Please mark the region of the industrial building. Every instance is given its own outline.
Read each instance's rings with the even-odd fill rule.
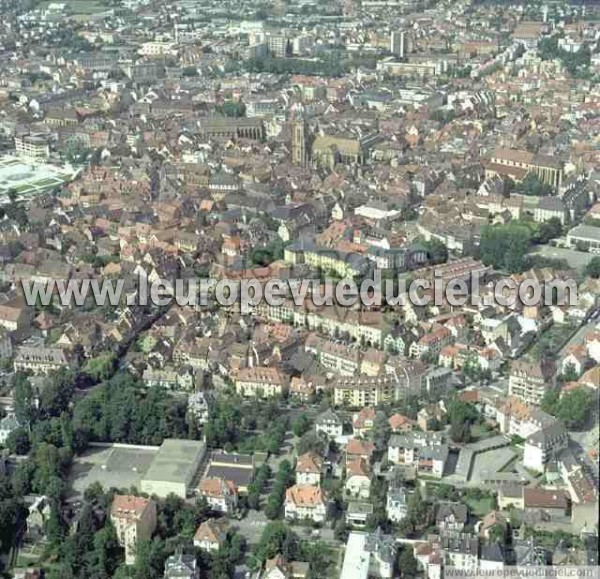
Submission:
[[[206,452],[206,447],[203,442],[191,440],[173,439],[166,439],[159,449],[141,483],[141,491],[150,495],[154,494],[159,497],[164,498],[172,493],[182,498],[186,498]]]

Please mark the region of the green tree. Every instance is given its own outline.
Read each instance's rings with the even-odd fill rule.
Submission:
[[[541,223],[539,229],[538,237],[538,241],[543,244],[547,243],[553,239],[561,236],[563,231],[563,227],[560,219],[556,217],[552,217],[552,218],[548,220]]]
[[[51,374],[47,383],[42,391],[40,398],[40,410],[46,417],[59,416],[63,411],[67,410],[74,391],[74,382],[75,378],[73,372],[67,369],[62,369]]]
[[[514,221],[504,225],[487,225],[482,228],[479,252],[481,259],[485,265],[491,265],[498,269],[505,270],[512,274],[523,271],[527,264],[526,257],[527,252],[531,246],[533,237],[530,226],[521,222]]]
[[[433,238],[428,241],[420,243],[426,248],[428,257],[432,264],[438,264],[445,263],[448,259],[448,250],[445,244],[441,240]]]
[[[268,498],[265,510],[265,515],[270,519],[274,519],[280,516],[285,496],[286,489],[292,485],[294,481],[294,476],[291,464],[288,460],[284,460],[280,463],[275,480]]]
[[[373,441],[377,450],[379,451],[383,451],[387,448],[390,436],[391,436],[391,429],[388,418],[384,412],[378,411],[375,416],[373,431]]]
[[[27,429],[21,426],[11,432],[8,436],[6,442],[7,447],[12,454],[25,455],[29,452],[31,446],[29,436]]]
[[[310,420],[304,412],[292,423],[292,430],[295,436],[302,437],[310,428],[311,424]]]
[[[7,554],[13,544],[18,526],[22,523],[26,515],[26,511],[20,499],[14,495],[13,489],[10,479],[8,475],[0,475],[0,553]]]
[[[28,424],[31,420],[33,412],[33,390],[31,384],[27,375],[20,372],[16,372],[14,377],[13,384],[14,393],[15,415],[18,421],[22,424]]]
[[[282,552],[284,545],[287,541],[288,549],[296,536],[284,521],[274,521],[269,523],[265,526],[259,542],[254,552],[258,560],[263,562]],[[291,536],[291,540],[287,538]]]
[[[114,370],[116,359],[115,355],[111,353],[106,353],[87,360],[83,366],[82,371],[89,376],[93,381],[97,382],[105,380],[111,376]]]
[[[588,263],[585,268],[585,274],[595,279],[600,278],[600,256],[594,256]]]
[[[535,173],[529,172],[525,177],[521,185],[524,194],[530,196],[535,196],[539,197],[551,195],[552,193],[552,187],[542,182],[539,178]]]
[[[134,579],[162,579],[165,561],[168,556],[168,553],[164,541],[158,538],[152,540],[140,541],[137,545],[136,558],[133,575]]]
[[[93,540],[93,548],[90,558],[90,573],[92,577],[112,577],[114,574],[121,558],[121,551],[115,529],[110,520],[105,522],[104,527],[95,533]]]
[[[327,445],[327,442],[324,438],[313,431],[309,431],[303,435],[296,446],[296,450],[299,456],[309,451],[313,451],[322,455]]]
[[[555,415],[558,419],[563,421],[568,428],[572,429],[584,427],[590,414],[590,409],[592,405],[592,395],[586,387],[578,387],[565,394],[559,399]]]
[[[244,117],[246,108],[243,103],[229,100],[224,102],[218,109],[221,113],[228,117]]]
[[[418,574],[418,564],[412,552],[412,546],[408,545],[404,545],[398,554],[396,562],[398,570],[400,573],[401,577],[416,577]]]
[[[479,413],[474,405],[461,401],[457,399],[453,399],[448,406],[448,414],[450,421],[450,436],[454,442],[459,442],[468,443],[471,439],[471,426],[479,420]]]
[[[505,542],[506,531],[504,526],[500,524],[494,524],[488,531],[490,541],[502,544]]]

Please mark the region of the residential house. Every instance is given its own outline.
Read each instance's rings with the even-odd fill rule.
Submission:
[[[34,503],[29,506],[29,510],[27,518],[27,523],[26,536],[28,540],[37,541],[44,538],[46,530],[46,526],[50,513],[50,504],[48,498],[42,495],[37,497],[34,502]]]
[[[235,484],[231,481],[215,477],[211,477],[202,479],[198,488],[198,493],[207,500],[210,507],[215,511],[230,514],[237,508],[238,498],[238,490]]]
[[[293,377],[290,382],[289,391],[290,396],[304,403],[309,402],[313,399],[316,391],[316,387],[314,382],[303,377]]]
[[[250,367],[239,370],[235,382],[236,392],[246,397],[252,397],[271,398],[277,396],[282,396],[288,387],[289,381],[287,376],[282,372],[276,368],[268,367]]]
[[[208,421],[209,415],[209,406],[206,393],[201,391],[197,391],[188,395],[188,412],[193,418],[197,425],[202,425]]]
[[[567,447],[569,443],[569,436],[564,426],[560,421],[555,421],[527,437],[523,457],[523,466],[539,472],[543,472],[546,465],[552,457],[557,455],[560,450]]]
[[[479,548],[479,541],[477,536],[469,533],[457,532],[450,532],[441,536],[441,547],[445,566],[452,567],[465,571],[474,571],[478,568]]]
[[[321,365],[328,370],[330,370],[338,375],[347,376],[353,375],[358,369],[360,365],[360,351],[355,347],[350,347],[320,337],[315,334],[311,334],[306,339],[304,349],[308,352],[314,355]]]
[[[13,365],[15,372],[19,371],[23,372],[30,371],[34,374],[47,374],[53,371],[56,371],[69,366],[70,361],[66,351],[60,348],[42,346],[38,347],[26,346],[20,346],[16,348],[16,353]]]
[[[130,495],[115,495],[110,509],[110,519],[115,529],[120,546],[125,549],[125,561],[128,566],[135,563],[137,543],[141,541],[149,540],[156,529],[157,521],[157,507],[154,500]]]
[[[413,547],[413,554],[417,561],[419,569],[423,570],[424,574],[427,579],[441,579],[442,575],[442,571],[443,557],[439,537],[435,536],[430,536],[426,542],[416,543]]]
[[[449,451],[448,446],[444,443],[440,433],[423,433],[414,431],[406,434],[395,434],[391,436],[388,447],[388,460],[394,464],[415,466],[418,472],[441,478],[443,474]]]
[[[549,360],[544,360],[540,362],[521,360],[514,360],[511,364],[509,380],[509,394],[516,396],[528,403],[536,405],[540,404],[547,390],[555,387],[556,373],[556,369],[554,363]]]
[[[596,363],[600,364],[600,331],[594,331],[586,334],[584,338],[584,343],[589,357],[593,359]]]
[[[394,485],[390,484],[388,488],[386,500],[386,513],[388,518],[393,522],[397,523],[401,521],[406,517],[408,510],[408,495],[405,488],[399,485]]]
[[[468,519],[468,513],[466,505],[459,503],[444,502],[438,504],[436,515],[436,525],[441,533],[458,531],[457,532],[463,531]]]
[[[355,498],[365,499],[369,497],[371,485],[371,477],[368,462],[362,457],[351,459],[346,465],[346,479],[344,487],[347,496]]]
[[[523,504],[524,514],[523,519],[529,524],[534,524],[544,522],[553,522],[566,520],[568,505],[567,497],[565,492],[557,489],[544,489],[527,486],[523,488]]]
[[[197,564],[196,557],[192,555],[180,553],[176,553],[168,557],[165,562],[164,569],[164,579],[198,579],[200,576],[200,569]]]
[[[337,438],[343,434],[343,421],[333,410],[329,409],[318,416],[315,422],[315,429],[317,434],[323,433],[330,438]]]
[[[438,403],[425,406],[418,412],[417,419],[417,424],[422,431],[426,432],[432,429],[437,431],[443,423],[447,414],[443,401]]]
[[[392,433],[404,433],[412,431],[412,430],[416,422],[401,414],[393,414],[388,421]]]
[[[290,519],[308,519],[314,522],[323,522],[326,520],[328,511],[328,501],[324,490],[319,486],[296,484],[286,490],[284,505],[285,518]]]
[[[313,485],[317,486],[321,483],[323,472],[323,458],[315,452],[310,451],[298,457],[295,469],[296,477],[296,483],[304,485]]]
[[[353,428],[355,436],[363,437],[373,430],[375,420],[376,412],[374,407],[365,407],[360,412],[353,414]]]
[[[497,529],[499,529],[504,537],[508,529],[508,525],[506,517],[499,511],[494,510],[486,514],[480,522],[476,526],[476,530],[478,530],[479,534],[482,539],[490,539],[490,531]]]
[[[453,342],[454,338],[451,331],[444,326],[439,326],[423,336],[417,341],[412,343],[409,350],[411,357],[420,358],[432,356],[436,360],[440,352],[446,346]]]
[[[502,510],[509,510],[512,508],[519,509],[523,509],[523,486],[520,484],[504,484],[499,487],[498,492],[498,507]]]
[[[348,504],[345,515],[345,521],[347,525],[358,528],[364,528],[370,515],[373,515],[373,507],[372,503],[364,501],[350,501]]]
[[[585,369],[586,362],[588,358],[586,346],[579,344],[570,344],[567,348],[561,362],[560,368],[562,374],[566,374],[573,371],[577,376],[581,376]]]
[[[225,543],[226,537],[225,525],[223,519],[212,519],[212,518],[203,522],[196,531],[193,541],[194,546],[202,549],[208,552],[218,551],[221,546]]]
[[[350,462],[357,459],[362,459],[370,465],[375,446],[373,442],[352,438],[348,440],[345,451],[346,451],[346,465]]]
[[[25,303],[18,299],[12,299],[0,303],[0,328],[4,328],[8,331],[17,333],[19,335],[24,335],[30,328],[32,316],[32,311]]]
[[[308,579],[309,573],[309,563],[299,561],[289,562],[281,555],[277,555],[277,556],[266,561],[264,572],[260,574],[260,579]]]

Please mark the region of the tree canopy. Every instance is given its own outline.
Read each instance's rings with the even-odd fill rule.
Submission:
[[[526,254],[532,244],[533,238],[532,227],[528,224],[517,221],[512,221],[505,225],[487,225],[482,228],[480,247],[480,257],[485,265],[491,265],[495,268],[512,273],[522,272],[527,266]]]

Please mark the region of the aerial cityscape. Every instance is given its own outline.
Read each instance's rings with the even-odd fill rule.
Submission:
[[[20,579],[310,579],[598,578],[600,399],[600,1],[589,0],[0,0],[0,577]]]

